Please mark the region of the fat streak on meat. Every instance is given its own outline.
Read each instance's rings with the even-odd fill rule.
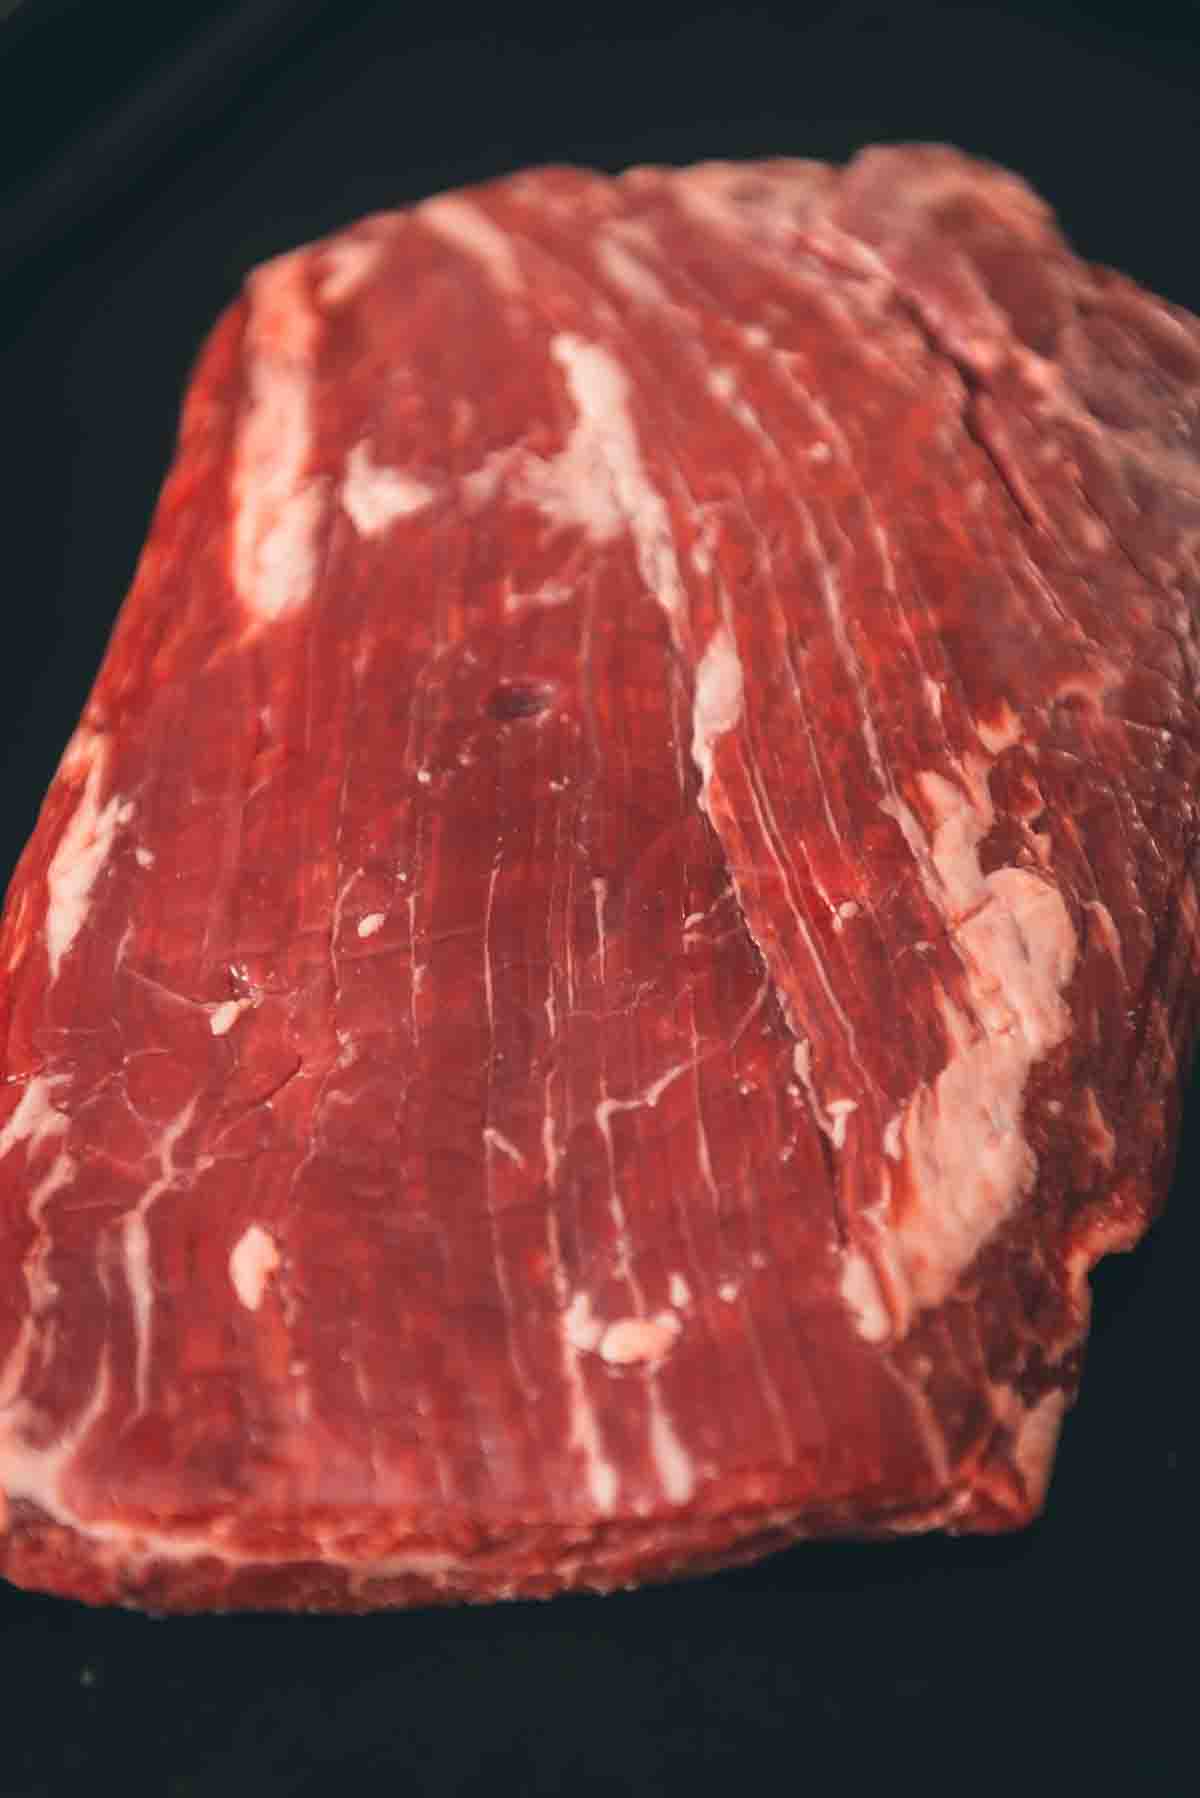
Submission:
[[[1095,1259],[1138,1239],[1166,1190],[1199,987],[1196,892],[1200,334],[1196,319],[1071,256],[1044,206],[1017,178],[938,146],[867,150],[842,171],[803,161],[635,170],[615,181],[564,167],[520,175],[361,224],[260,268],[211,336],[186,399],[177,457],[102,670],[12,882],[0,940],[6,1079],[0,1098],[0,1570],[25,1587],[152,1607],[366,1607],[611,1587],[752,1558],[801,1537],[1012,1529],[1036,1514],[1078,1375]]]

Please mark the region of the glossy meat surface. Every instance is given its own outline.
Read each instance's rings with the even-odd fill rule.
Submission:
[[[1088,1266],[1138,1238],[1164,1194],[1195,1016],[1200,330],[1193,318],[1070,256],[1044,208],[1016,178],[937,147],[866,151],[844,171],[791,161],[598,175],[543,169],[377,218],[259,269],[214,331],[188,391],[177,458],[104,666],[10,889],[0,941],[6,1081],[0,1107],[0,1571],[30,1587],[162,1609],[249,1606],[352,1608],[610,1587],[751,1558],[803,1535],[1015,1528],[1040,1507],[1086,1334]]]

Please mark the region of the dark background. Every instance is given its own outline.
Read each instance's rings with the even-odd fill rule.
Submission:
[[[560,5],[553,10],[292,0],[148,8],[116,0],[0,0],[0,539],[6,650],[0,661],[0,862],[10,871],[85,695],[140,547],[170,449],[181,386],[203,333],[251,263],[360,214],[531,162],[560,159],[600,166],[785,152],[841,160],[867,140],[944,139],[1017,168],[1051,200],[1080,251],[1200,310],[1195,180],[1200,163],[1200,13],[1196,7],[732,6]],[[223,1794],[671,1792],[714,1784],[858,1792],[888,1784],[1047,1790],[1050,1781],[1168,1793],[1191,1791],[1194,1631],[1184,1552],[1194,1507],[1196,1186],[1200,1168],[1200,1092],[1195,1093],[1169,1214],[1136,1256],[1111,1260],[1095,1277],[1096,1323],[1083,1395],[1066,1431],[1046,1517],[1013,1539],[801,1547],[758,1568],[680,1587],[610,1598],[357,1619],[143,1619],[0,1590],[0,1798],[36,1798],[103,1785],[175,1798]]]

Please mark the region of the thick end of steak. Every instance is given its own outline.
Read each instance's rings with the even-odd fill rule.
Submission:
[[[1041,1506],[1087,1328],[1089,1267],[1140,1236],[1165,1192],[1199,989],[1197,888],[1198,321],[1070,255],[1045,208],[1018,179],[939,147],[867,150],[842,172],[807,162],[525,174],[365,222],[259,269],[215,330],[189,388],[176,460],[102,670],[11,884],[0,940],[6,1083],[0,1091],[0,1570],[26,1587],[159,1608],[353,1607],[608,1588],[746,1559],[803,1536],[1015,1528]]]

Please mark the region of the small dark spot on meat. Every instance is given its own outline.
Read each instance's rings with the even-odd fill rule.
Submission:
[[[773,197],[773,188],[769,182],[749,178],[739,180],[729,188],[729,196],[734,205],[752,208],[756,208],[768,205]]]
[[[487,711],[494,717],[504,722],[538,716],[553,704],[556,696],[554,683],[533,679],[501,681],[492,691],[487,702]]]

